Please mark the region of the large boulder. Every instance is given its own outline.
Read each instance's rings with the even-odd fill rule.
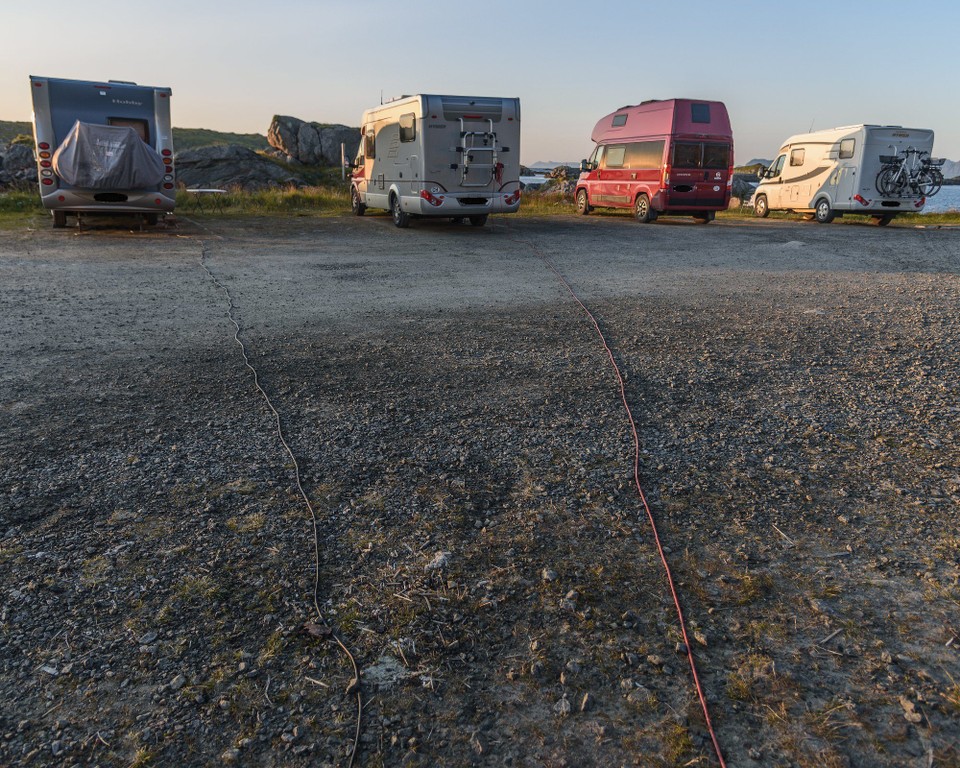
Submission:
[[[303,185],[304,181],[279,165],[249,149],[238,145],[226,145],[196,148],[179,153],[176,157],[177,180],[190,188],[225,188],[239,186],[249,190],[274,186]]]
[[[304,121],[294,117],[275,115],[266,135],[269,144],[291,161],[308,165],[339,166],[341,158],[341,144],[345,144],[346,157],[351,160],[356,154],[360,140],[359,129],[337,124],[324,124]]]
[[[0,159],[0,186],[25,186],[38,181],[36,162],[32,148],[23,144],[13,144],[1,150]]]

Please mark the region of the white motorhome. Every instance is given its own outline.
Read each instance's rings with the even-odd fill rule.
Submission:
[[[900,196],[880,194],[876,180],[884,165],[881,156],[901,156],[908,148],[928,153],[932,151],[934,136],[933,130],[860,124],[792,136],[783,143],[773,164],[761,172],[759,184],[752,197],[756,216],[765,217],[770,210],[786,210],[798,212],[821,223],[828,223],[845,212],[871,215],[881,226],[889,223],[897,213],[922,211],[926,198],[906,187]]]
[[[361,143],[353,166],[351,195],[353,213],[361,216],[368,207],[389,210],[397,227],[408,227],[412,216],[448,217],[457,220],[468,219],[473,226],[484,226],[489,213],[516,213],[520,203],[520,99],[421,94],[403,97],[366,111],[361,121]]]
[[[34,133],[42,205],[53,213],[54,227],[65,227],[67,214],[136,214],[150,223],[156,223],[160,215],[174,209],[176,196],[170,111],[171,89],[118,81],[83,81],[31,76]]]

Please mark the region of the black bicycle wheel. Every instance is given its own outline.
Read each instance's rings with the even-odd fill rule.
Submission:
[[[939,169],[933,167],[929,167],[922,170],[918,182],[920,193],[926,197],[931,197],[939,192],[943,183],[943,177]]]

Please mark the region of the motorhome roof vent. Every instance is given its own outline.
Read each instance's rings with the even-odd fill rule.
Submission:
[[[133,81],[116,80],[112,79],[107,81],[110,83],[120,84],[137,85],[137,83]]]

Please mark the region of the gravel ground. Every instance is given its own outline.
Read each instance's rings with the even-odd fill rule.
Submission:
[[[483,229],[425,222],[396,231],[386,217],[187,221],[148,234],[108,228],[0,232],[0,765],[347,765],[356,723],[350,665],[313,623],[314,551],[311,521],[267,409],[233,339],[226,297],[201,267],[201,259],[229,290],[251,361],[277,409],[319,521],[319,605],[361,665],[364,711],[357,765],[656,766],[716,765],[650,527],[632,484],[632,443],[615,378],[594,330],[538,253],[552,260],[595,313],[623,370],[640,437],[640,473],[675,575],[713,722],[729,766],[959,766],[960,758],[960,455],[958,451],[958,231],[773,222],[660,222],[646,227],[614,215],[583,218],[495,218]]]

